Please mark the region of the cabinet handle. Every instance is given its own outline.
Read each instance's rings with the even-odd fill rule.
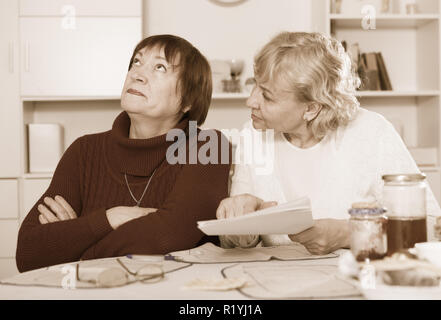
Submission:
[[[25,45],[25,72],[29,72],[30,66],[30,46],[29,42],[26,42]]]
[[[9,71],[10,73],[14,73],[14,45],[13,41],[10,41],[9,44]]]

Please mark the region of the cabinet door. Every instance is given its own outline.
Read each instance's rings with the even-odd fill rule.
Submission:
[[[79,16],[141,16],[141,0],[70,0],[20,0],[20,16],[64,16],[72,14]]]
[[[18,212],[18,185],[17,180],[0,180],[0,219],[8,219],[13,218],[17,219],[19,217]]]
[[[13,276],[19,273],[16,264],[16,260],[13,258],[0,258],[0,279],[2,279]]]
[[[8,258],[15,257],[16,250],[16,246],[18,234],[18,227],[19,225],[18,220],[0,220],[0,233],[1,237],[0,246],[0,258]]]
[[[23,220],[35,204],[43,194],[47,190],[50,184],[51,179],[46,178],[42,179],[27,179],[23,180],[23,211],[21,215],[21,220]]]
[[[19,96],[19,55],[18,50],[19,46],[18,39],[18,3],[14,0],[2,0],[0,3],[0,151],[0,177],[18,177],[21,171],[20,150],[21,150],[20,131],[20,112],[21,108]]]
[[[63,19],[56,17],[36,18],[20,18],[20,31],[23,44],[21,84],[21,96],[120,96],[132,51],[141,38],[141,18],[103,18],[77,17],[74,27],[64,24]]]
[[[427,177],[427,181],[435,197],[440,205],[441,205],[441,174],[438,172],[431,171],[427,171],[423,173],[425,173]]]

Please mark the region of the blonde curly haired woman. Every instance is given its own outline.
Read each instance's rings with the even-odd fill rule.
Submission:
[[[261,241],[264,246],[289,244],[294,241],[303,244],[312,254],[325,254],[340,248],[349,247],[348,210],[354,202],[370,202],[381,198],[383,174],[420,172],[400,137],[390,122],[377,113],[361,108],[354,94],[361,80],[353,73],[350,59],[339,41],[319,33],[283,32],[276,36],[258,52],[255,58],[254,68],[256,84],[246,104],[251,110],[251,121],[244,126],[250,130],[274,129],[274,171],[268,175],[258,175],[255,164],[236,164],[229,198],[223,199],[217,210],[217,219],[237,216],[303,196],[309,197],[314,221],[313,227],[301,233],[293,235],[232,236],[220,237],[223,247],[253,247]],[[440,216],[440,207],[428,187],[427,206],[429,216]]]

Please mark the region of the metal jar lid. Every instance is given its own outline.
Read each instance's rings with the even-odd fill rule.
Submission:
[[[423,173],[419,173],[415,174],[397,174],[383,175],[382,178],[385,182],[418,182],[422,181],[426,179],[426,175]]]
[[[376,207],[378,208],[352,208],[348,210],[348,211],[351,216],[366,215],[377,215],[385,213],[387,211],[386,209],[381,207]]]

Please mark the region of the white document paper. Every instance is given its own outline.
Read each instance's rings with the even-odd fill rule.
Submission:
[[[349,298],[353,298],[360,295],[360,292],[356,285],[342,278],[339,274],[338,267],[335,261],[323,260],[315,260],[313,261],[279,261],[251,262],[238,264],[227,267],[223,270],[223,275],[228,279],[234,279],[246,277],[248,285],[238,289],[240,293],[252,298],[261,300],[266,299],[320,299],[341,298],[345,297]]]
[[[254,235],[277,234],[295,234],[303,231],[313,226],[313,221],[309,197],[304,197],[280,205],[250,213],[243,216],[226,219],[218,219],[202,221],[198,221],[198,228],[208,235]]]
[[[264,261],[268,261],[272,259],[283,260],[309,260],[333,258],[338,257],[338,254],[334,253],[323,255],[312,255],[303,245],[294,242],[290,245],[284,246],[242,248],[239,247],[227,249],[219,247],[209,242],[208,242],[200,246],[189,250],[176,251],[169,254],[174,257],[176,261],[192,263],[226,263],[243,262]]]

